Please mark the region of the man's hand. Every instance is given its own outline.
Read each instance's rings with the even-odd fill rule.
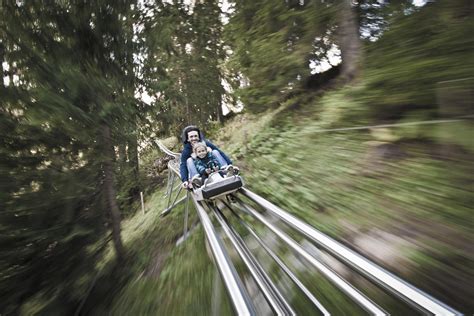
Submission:
[[[209,168],[206,168],[205,171],[208,175],[209,174],[213,171]]]

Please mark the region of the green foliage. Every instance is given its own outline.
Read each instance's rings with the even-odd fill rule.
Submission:
[[[431,254],[410,249],[414,262],[425,264],[428,272],[446,269],[443,255],[467,264],[463,244],[451,253],[451,240],[458,242],[460,234],[472,239],[470,219],[472,162],[467,158],[473,151],[468,122],[443,128],[414,127],[368,132],[320,134],[321,129],[372,122],[368,112],[383,118],[403,117],[407,109],[427,107],[429,112],[414,113],[410,118],[425,119],[434,116],[440,82],[472,77],[472,11],[467,0],[437,1],[417,9],[403,1],[395,1],[379,10],[377,1],[359,1],[360,25],[369,29],[378,40],[366,45],[365,72],[356,85],[321,95],[303,95],[303,81],[309,74],[308,61],[322,61],[337,39],[337,7],[333,2],[263,1],[238,1],[224,37],[218,1],[197,2],[192,8],[186,4],[157,1],[154,6],[140,2],[103,2],[60,1],[44,5],[22,1],[0,7],[0,60],[5,78],[0,84],[0,222],[1,234],[0,293],[2,314],[72,314],[86,294],[97,270],[100,277],[82,312],[131,311],[138,314],[158,312],[165,314],[209,313],[208,305],[201,304],[210,292],[214,268],[205,254],[202,232],[198,230],[183,247],[170,251],[181,231],[182,209],[161,221],[156,215],[164,208],[163,192],[158,191],[147,204],[149,212],[142,218],[136,211],[137,192],[153,190],[144,164],[150,166],[158,154],[153,146],[142,152],[139,169],[138,147],[157,136],[177,134],[183,125],[195,123],[207,126],[212,135],[218,135],[223,76],[237,88],[248,79],[250,84],[235,92],[253,113],[284,104],[257,117],[250,113],[235,119],[239,124],[227,126],[219,140],[243,167],[244,177],[254,189],[331,235],[348,240],[348,224],[367,231],[375,225],[398,232],[418,221],[437,227],[451,238],[433,243],[435,236],[424,230]],[[117,267],[112,247],[106,247],[108,214],[104,193],[104,162],[112,161],[121,213],[127,216],[122,237],[132,259]],[[390,159],[370,158],[381,144],[397,148],[403,155]],[[144,271],[156,257],[156,248],[163,252],[159,276]],[[463,289],[470,272],[459,265],[460,275],[445,270]],[[143,91],[156,98],[148,105],[135,97]],[[111,129],[111,139],[102,138],[104,125]],[[224,53],[228,45],[234,52],[228,60]],[[471,91],[468,81],[462,87],[454,91]],[[439,285],[423,275],[419,281]],[[230,308],[226,300],[223,308],[226,313]],[[106,147],[116,151],[108,156]]]
[[[152,95],[160,94],[159,98],[152,103],[154,108],[152,119],[158,123],[157,135],[166,136],[178,134],[184,126],[192,124],[205,126],[212,121],[221,121],[223,116],[221,106],[224,90],[221,82],[222,72],[219,66],[223,56],[223,51],[221,39],[222,23],[219,17],[220,9],[217,1],[205,1],[196,3],[191,6],[181,2],[171,4],[158,2],[153,8],[149,8],[149,17],[146,24],[146,40],[150,44],[147,51],[151,56],[145,62],[145,69],[146,79],[144,83],[147,90]]]
[[[378,116],[384,118],[389,107],[391,113],[424,107],[434,107],[437,101],[437,85],[441,82],[470,78],[474,68],[470,55],[474,48],[474,43],[470,34],[473,25],[472,12],[466,0],[447,1],[434,1],[421,8],[414,7],[409,1],[395,1],[382,5],[376,1],[360,1],[357,8],[361,36],[365,43],[366,56],[363,61],[365,69],[360,79],[365,87],[360,90],[360,99]],[[236,75],[232,80],[236,93],[250,111],[260,112],[284,102],[288,97],[302,92],[309,74],[309,61],[320,63],[328,59],[328,52],[340,45],[338,15],[338,5],[330,2],[309,1],[303,5],[291,2],[275,1],[254,2],[250,1],[235,1],[235,12],[226,28],[226,40],[234,52],[225,65]]]
[[[101,249],[91,252],[89,247],[106,237],[107,207],[104,203],[103,186],[103,165],[107,156],[104,148],[115,145],[129,148],[128,161],[121,169],[134,168],[133,149],[137,109],[134,104],[132,28],[127,19],[134,13],[130,4],[117,3],[113,8],[107,3],[88,5],[76,3],[57,3],[46,6],[38,4],[17,2],[0,8],[2,40],[1,62],[10,68],[9,83],[1,82],[0,130],[1,144],[0,173],[2,177],[0,211],[2,234],[2,286],[0,293],[2,300],[0,313],[15,314],[27,304],[42,306],[43,296],[48,298],[45,308],[52,308],[59,313],[70,313],[78,303],[79,294],[71,290],[79,283],[82,275],[93,268]],[[104,124],[110,127],[113,135],[110,143],[105,144],[101,137]],[[136,186],[136,178],[129,176],[132,186]],[[62,300],[68,304],[56,304]]]
[[[309,74],[309,60],[314,50],[313,45],[317,36],[322,38],[330,27],[332,7],[313,1],[306,5],[290,4],[284,1],[239,1],[236,5],[236,11],[226,28],[227,39],[234,52],[227,65],[237,74],[241,74],[234,83],[235,87],[239,87],[241,78],[248,78],[249,86],[242,87],[237,91],[238,95],[251,111],[260,112],[272,107],[285,95],[300,88],[300,80],[306,78]],[[322,59],[327,51],[323,49]]]
[[[437,1],[409,15],[394,15],[389,28],[378,41],[368,45],[368,55],[366,59],[366,65],[367,69],[364,75],[366,86],[363,97],[366,101],[379,114],[404,106],[414,108],[421,106],[435,107],[437,103],[436,94],[436,84],[443,81],[456,80],[471,77],[474,70],[474,63],[471,56],[474,49],[474,40],[470,33],[474,26],[472,16],[472,11],[466,1]]]

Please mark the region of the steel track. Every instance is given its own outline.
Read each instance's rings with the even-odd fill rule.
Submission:
[[[277,315],[296,315],[291,298],[287,297],[276,277],[268,271],[268,265],[259,261],[260,252],[249,246],[249,241],[254,240],[263,251],[301,294],[311,305],[315,314],[330,315],[331,306],[323,306],[320,299],[308,289],[307,280],[301,277],[301,271],[293,271],[286,262],[287,258],[283,256],[266,240],[269,235],[277,238],[279,245],[283,245],[307,265],[307,275],[319,273],[351,300],[368,313],[374,315],[389,315],[386,311],[360,289],[337,273],[326,260],[304,248],[299,240],[291,236],[298,234],[326,253],[345,265],[394,297],[402,304],[406,303],[415,310],[424,314],[445,315],[462,315],[459,312],[384,269],[363,256],[350,249],[262,197],[243,187],[232,196],[232,201],[225,198],[210,202],[198,202],[191,193],[187,192],[187,198],[192,200],[200,220],[214,260],[233,306],[235,313],[239,315],[257,315],[256,303],[249,291],[249,285],[244,282],[242,272],[237,274],[236,264],[243,265],[267,303],[267,309]],[[162,215],[169,214],[175,205],[186,199],[177,200],[180,191],[175,194],[174,202],[170,204],[172,197],[178,186],[174,187],[179,175],[179,154],[171,151],[158,142],[161,150],[175,159],[168,163],[169,174],[168,193],[168,206]],[[187,213],[186,211],[184,238],[187,233]],[[239,229],[245,231],[245,235],[239,234]],[[230,250],[238,256],[231,257]]]

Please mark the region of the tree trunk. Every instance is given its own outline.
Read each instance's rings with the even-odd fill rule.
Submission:
[[[118,147],[118,153],[120,165],[122,167],[126,164],[127,160],[127,153],[126,144],[120,144]]]
[[[115,154],[111,139],[110,127],[104,122],[102,127],[103,137],[103,144],[105,149],[104,172],[105,174],[104,187],[107,204],[107,208],[109,211],[112,228],[112,235],[116,254],[119,260],[123,260],[125,256],[125,252],[121,238],[121,220],[120,211],[116,199],[116,191],[114,183],[114,173],[113,166]]]
[[[128,144],[128,149],[129,165],[132,171],[133,176],[133,180],[134,185],[130,189],[129,195],[135,200],[139,199],[140,187],[139,170],[138,147],[137,132],[135,131],[130,137]]]
[[[220,100],[217,105],[217,120],[222,126],[224,119],[224,117],[222,107],[222,98],[220,98]]]
[[[6,61],[4,60],[5,54],[5,46],[4,44],[0,42],[0,73],[2,74],[0,79],[1,81],[0,85],[1,84],[4,89],[7,86],[4,84],[4,80],[3,80],[5,73],[4,74],[3,63]]]
[[[359,28],[358,21],[355,10],[352,7],[352,0],[342,0],[340,4],[339,17],[339,45],[341,52],[342,61],[341,70],[341,76],[344,81],[350,81],[358,75],[360,71],[360,62],[362,55],[361,44],[359,34]]]

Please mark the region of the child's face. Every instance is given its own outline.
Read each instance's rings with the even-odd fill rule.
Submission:
[[[203,146],[199,146],[196,150],[196,154],[200,159],[201,157],[201,159],[205,157],[207,153],[207,148],[206,148]]]

